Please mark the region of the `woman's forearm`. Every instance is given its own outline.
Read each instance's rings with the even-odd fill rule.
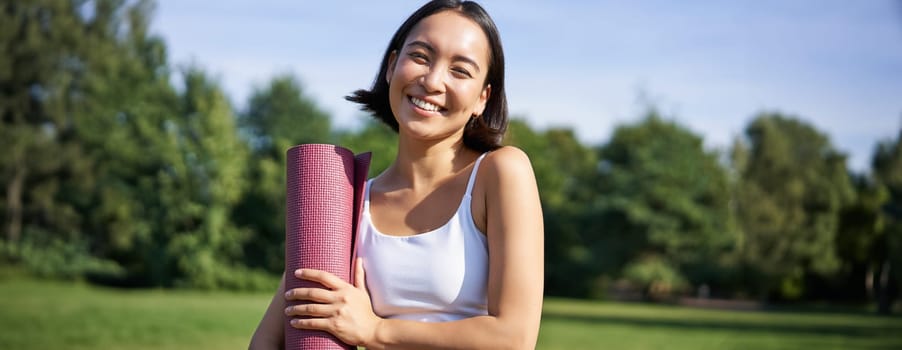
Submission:
[[[366,344],[368,349],[525,349],[534,349],[537,337],[538,327],[531,326],[528,320],[503,319],[495,316],[478,316],[457,321],[432,323],[391,319],[383,319],[376,332],[376,337],[373,344]]]
[[[284,296],[285,288],[285,278],[284,274],[282,280],[265,313],[253,335],[249,347],[250,350],[269,350],[282,349],[284,346],[284,311],[286,304]]]

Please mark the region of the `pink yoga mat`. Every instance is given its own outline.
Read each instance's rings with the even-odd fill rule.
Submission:
[[[355,255],[353,247],[371,155],[367,153],[356,156],[349,150],[339,146],[323,144],[303,144],[287,150],[286,217],[286,288],[313,287],[325,288],[321,284],[299,280],[293,277],[292,272],[300,267],[328,271],[347,281],[352,282],[352,259]],[[300,330],[291,327],[286,317],[285,328],[285,349],[352,349],[327,332]],[[300,302],[289,302],[289,305],[296,305]]]

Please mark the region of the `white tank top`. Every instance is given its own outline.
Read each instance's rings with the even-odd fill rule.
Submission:
[[[449,221],[440,227],[430,231],[409,236],[392,236],[381,233],[373,225],[369,209],[369,191],[372,179],[368,181],[358,237],[358,256],[363,258],[366,282],[375,313],[381,317],[431,322],[451,321],[481,315],[487,315],[488,250],[486,236],[475,226],[471,211],[471,195],[474,182],[483,154],[476,161],[471,171],[465,192],[455,213]]]

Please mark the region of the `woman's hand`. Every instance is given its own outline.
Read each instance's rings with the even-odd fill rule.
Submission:
[[[375,338],[376,330],[382,320],[373,311],[369,295],[365,286],[364,271],[359,257],[355,262],[356,273],[354,286],[330,273],[318,270],[302,269],[295,271],[295,277],[322,284],[328,289],[314,288],[298,288],[290,290],[285,293],[286,300],[306,301],[311,303],[287,307],[284,312],[288,316],[308,316],[312,318],[292,318],[290,324],[294,327],[300,329],[322,330],[332,334],[347,344],[365,346],[372,343]]]

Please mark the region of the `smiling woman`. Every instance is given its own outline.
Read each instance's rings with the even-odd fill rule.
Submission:
[[[376,348],[534,348],[537,338],[542,305],[543,283],[543,221],[535,178],[528,157],[518,149],[500,144],[507,125],[507,105],[504,89],[504,57],[497,29],[488,14],[476,2],[447,0],[429,2],[410,16],[396,32],[385,51],[379,72],[370,90],[358,90],[349,98],[398,132],[398,152],[393,163],[384,172],[368,181],[359,229],[356,280],[352,285],[329,273],[315,270],[286,271],[285,278],[298,278],[321,283],[327,289],[303,288],[284,290],[284,280],[251,340],[251,348],[281,348],[286,314],[291,327],[326,331],[348,344]],[[286,308],[286,300],[310,302]]]
[[[450,8],[455,8],[456,2],[445,3],[433,2],[422,7],[403,23],[391,40],[385,53],[372,89],[356,91],[348,100],[362,104],[364,109],[397,131],[400,125],[393,112],[397,101],[390,96],[390,84],[395,69],[403,62],[410,61],[425,68],[435,68],[433,73],[441,74],[435,64],[445,64],[443,73],[453,81],[460,80],[465,84],[456,84],[456,88],[471,88],[478,83],[484,110],[472,115],[479,117],[468,119],[471,124],[464,131],[463,141],[467,147],[481,151],[487,151],[498,147],[507,125],[508,109],[505,88],[505,70],[504,55],[497,28],[492,20],[479,5],[471,2],[459,3],[459,10],[441,13]],[[419,78],[443,78],[438,75],[422,74]],[[458,35],[448,36],[448,30],[459,30]],[[440,18],[436,20],[426,20],[430,13]],[[428,81],[423,83],[435,84],[435,80]],[[445,88],[441,86],[429,85],[433,88]],[[449,62],[435,62],[445,59]],[[452,53],[452,49],[461,51]],[[449,57],[437,56],[443,54]]]
[[[488,49],[485,37],[478,25],[467,18],[454,12],[442,12],[424,19],[412,31],[400,51],[394,50],[390,55],[386,79],[389,84],[389,102],[400,129],[406,129],[406,134],[424,137],[448,137],[450,133],[460,133],[459,138],[463,136],[464,126],[470,120],[476,120],[482,114],[492,88],[491,84],[485,83],[485,72],[479,69],[488,65]],[[454,30],[459,34],[455,36],[440,35]],[[439,121],[444,125],[437,125]]]

